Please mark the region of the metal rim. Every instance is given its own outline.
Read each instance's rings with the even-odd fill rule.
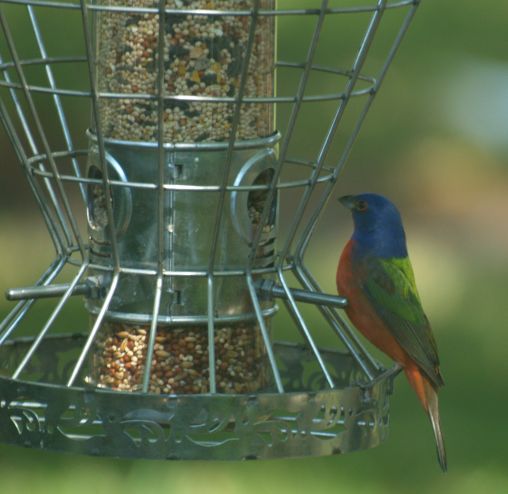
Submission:
[[[226,10],[217,10],[169,9],[164,9],[164,14],[178,14],[202,16],[218,16],[222,17],[226,16],[247,17],[252,16],[252,11],[248,10],[240,10],[236,11]],[[44,7],[61,9],[81,10],[80,3],[58,2],[47,0],[1,0],[0,3]],[[317,16],[322,14],[322,10],[315,8],[302,9],[279,9],[275,10],[259,9],[258,16]],[[136,13],[147,13],[158,14],[160,9],[154,8],[139,8],[127,6],[109,6],[87,5],[88,10],[92,11]],[[333,15],[363,13],[372,13],[380,10],[379,5],[364,5],[366,6],[325,8],[324,11],[325,15]],[[387,2],[383,9],[395,9],[417,4],[420,0],[400,0]]]
[[[229,145],[228,141],[218,141],[216,142],[180,143],[173,143],[167,142],[163,144],[163,149],[169,151],[212,151],[227,150]],[[234,149],[251,149],[269,147],[275,146],[281,140],[281,134],[275,131],[272,135],[255,139],[236,140],[234,144]],[[158,143],[149,141],[130,141],[107,138],[103,139],[104,144],[111,146],[126,147],[137,149],[141,148],[150,149],[158,149]],[[86,133],[92,143],[97,144],[97,137],[93,131],[88,129]]]
[[[202,325],[208,323],[208,317],[206,314],[193,316],[189,315],[185,316],[164,316],[159,314],[157,321],[158,327],[165,327],[179,325]],[[152,315],[139,313],[119,312],[109,310],[107,313],[108,320],[115,322],[122,322],[132,324],[150,324],[152,320]],[[215,316],[213,319],[214,323],[221,324],[243,323],[256,321],[256,314],[254,313],[231,316]],[[279,311],[276,305],[273,307],[262,311],[263,317],[268,318],[272,317]],[[88,309],[91,314],[98,315],[99,310],[90,305]]]
[[[27,159],[27,163],[33,175],[49,179],[57,178],[63,182],[91,185],[102,185],[102,180],[80,176],[58,173],[57,175],[52,171],[39,167],[40,163],[48,161],[48,157],[44,154],[40,154]],[[200,185],[187,185],[164,183],[163,188],[168,191],[209,192],[220,192],[222,188],[221,184],[204,186]],[[145,189],[155,189],[159,186],[152,182],[136,182],[120,180],[108,179],[108,183],[116,188]],[[56,151],[49,154],[54,161],[62,159],[88,155],[88,150],[78,150],[76,151]],[[308,179],[282,181],[274,186],[277,190],[308,187]],[[271,184],[265,185],[227,185],[225,189],[229,192],[259,190],[270,190]],[[323,167],[316,183],[326,183],[335,180],[335,174],[332,167]],[[112,144],[126,145],[138,147],[154,148],[153,143],[142,143],[110,140]],[[314,169],[316,164],[309,161],[287,159],[286,163],[292,166],[303,166]],[[223,150],[224,143],[209,143],[218,145],[214,148],[203,142],[203,148],[208,149]],[[179,150],[193,149],[193,145],[175,144],[175,148]],[[258,147],[259,140],[245,142],[245,147]],[[167,149],[172,149],[170,144]],[[237,144],[242,145],[241,140]]]
[[[93,93],[86,91],[29,84],[25,86],[21,83],[17,83],[10,80],[0,79],[0,87],[19,90],[27,89],[34,93],[74,97],[90,98]],[[163,99],[167,101],[177,101],[211,103],[228,103],[232,105],[236,103],[236,97],[191,96],[190,95],[165,95]],[[27,66],[40,65],[46,67],[60,63],[88,63],[84,57],[44,57],[46,58],[19,60],[20,66]],[[111,100],[117,99],[148,100],[157,101],[157,95],[144,93],[115,93],[98,91],[97,95],[100,99]],[[274,96],[272,97],[243,97],[242,104],[293,104],[297,99],[293,96]],[[345,91],[336,93],[329,93],[305,95],[300,99],[305,103],[313,103],[343,100],[346,96]],[[366,75],[360,74],[357,79],[367,84],[367,86],[352,91],[349,97],[359,97],[371,94],[376,84],[376,79]],[[312,71],[326,73],[340,77],[350,78],[352,74],[350,70],[319,65],[312,65]],[[277,61],[276,69],[290,69],[305,70],[305,63]],[[15,62],[2,62],[0,66],[0,71],[5,71],[16,68]]]

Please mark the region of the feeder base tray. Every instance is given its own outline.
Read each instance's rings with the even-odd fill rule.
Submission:
[[[85,335],[58,335],[46,339],[25,375],[30,382],[0,377],[0,441],[15,445],[92,455],[129,458],[235,460],[332,455],[378,446],[388,434],[389,398],[398,367],[383,371],[372,383],[362,383],[363,375],[350,355],[324,349],[322,354],[339,388],[327,388],[309,350],[302,346],[289,343],[275,343],[274,347],[286,393],[267,389],[254,394],[206,394],[162,395],[112,391],[86,386],[68,388],[61,384],[69,374],[75,357],[85,342]],[[0,374],[7,375],[27,350],[34,339],[26,338],[7,342],[0,350]],[[79,382],[86,382],[86,369]]]

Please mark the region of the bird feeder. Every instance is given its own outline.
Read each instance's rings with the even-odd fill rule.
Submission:
[[[104,456],[173,459],[244,459],[338,454],[375,446],[386,437],[388,426],[389,396],[396,368],[384,370],[359,342],[340,312],[348,300],[324,293],[304,261],[307,248],[367,112],[417,8],[418,1],[299,2],[297,6],[271,0],[98,0],[92,1],[0,0],[1,46],[0,115],[54,244],[56,258],[32,286],[7,289],[7,298],[16,303],[0,324],[0,440],[10,444]],[[342,66],[341,43],[330,46],[328,64],[319,63],[319,54],[330,40],[323,32],[336,21],[361,25],[352,58]],[[325,119],[321,112],[324,103],[333,110],[315,156],[294,155],[299,125]],[[375,73],[366,73],[368,57],[386,16],[396,20],[396,32]],[[292,59],[284,59],[277,49],[281,39],[295,47]],[[356,111],[351,127],[341,129],[345,113],[354,100]],[[323,349],[318,343],[317,334],[332,335],[337,346]],[[289,191],[293,215],[277,222]],[[306,44],[291,26],[311,26]],[[307,317],[303,306],[314,306],[320,319]],[[62,31],[64,26],[75,26],[75,41]],[[37,317],[39,306],[48,310],[45,318]],[[290,317],[279,317],[282,307]]]

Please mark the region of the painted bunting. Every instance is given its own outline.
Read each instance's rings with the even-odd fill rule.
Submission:
[[[349,319],[364,336],[401,366],[431,421],[437,446],[438,461],[444,472],[447,468],[447,460],[440,422],[437,391],[444,383],[440,373],[437,346],[428,320],[423,310],[408,255],[405,235],[400,214],[395,205],[383,196],[371,193],[342,197],[338,200],[353,213],[354,233],[340,256],[336,279],[338,292],[349,300],[346,310]]]

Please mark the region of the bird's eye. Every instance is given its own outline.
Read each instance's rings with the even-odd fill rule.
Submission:
[[[368,205],[366,201],[362,200],[361,200],[357,202],[356,208],[359,212],[363,212],[367,210],[368,209]]]

